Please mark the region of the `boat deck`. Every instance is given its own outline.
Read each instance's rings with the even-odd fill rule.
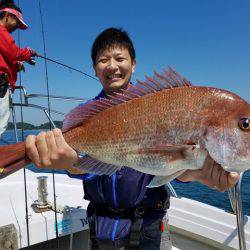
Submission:
[[[70,178],[68,176],[60,174],[55,174],[56,190],[56,200],[58,213],[57,214],[57,225],[59,237],[65,235],[88,229],[88,224],[86,216],[86,209],[88,202],[83,199],[83,191],[82,182],[76,179]],[[13,223],[18,231],[18,243],[20,248],[27,246],[27,240],[25,194],[24,179],[23,170],[21,170],[1,180],[0,185],[1,200],[0,213],[0,227]],[[30,245],[56,238],[55,225],[55,214],[53,210],[38,213],[33,210],[31,206],[38,198],[37,183],[37,176],[48,176],[48,201],[54,204],[53,195],[52,174],[36,173],[26,169],[28,210],[29,232],[29,237]]]
[[[88,223],[86,215],[86,210],[88,202],[83,199],[83,189],[81,180],[71,178],[63,174],[55,174],[57,213],[57,222],[55,222],[55,214],[53,210],[44,211],[38,213],[31,207],[38,198],[38,189],[37,177],[43,176],[47,176],[48,188],[48,201],[53,203],[53,183],[52,174],[40,173],[35,173],[26,169],[27,196],[29,229],[29,240],[27,236],[25,196],[24,177],[23,170],[21,170],[1,180],[0,185],[1,200],[0,213],[0,228],[9,224],[14,224],[17,231],[18,244],[19,248],[27,248],[28,244],[32,245],[32,250],[41,249],[41,244],[53,244],[58,244],[58,239],[56,239],[56,224],[60,241],[60,249],[70,249],[69,245],[74,246],[74,250],[82,249],[83,245],[86,250],[89,248],[88,231]],[[222,210],[200,202],[184,198],[177,198],[171,197],[171,206],[168,211],[170,228],[174,250],[178,249],[191,250],[200,249],[204,250],[215,249],[238,249],[238,242],[236,220],[235,215],[227,213]],[[249,217],[245,216],[245,227],[246,243],[247,249],[250,249],[250,226]]]

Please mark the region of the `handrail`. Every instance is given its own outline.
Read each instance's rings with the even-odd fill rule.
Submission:
[[[85,102],[89,99],[86,98],[81,98],[73,97],[59,96],[53,95],[49,95],[50,98],[55,99],[70,101],[74,101]],[[48,95],[42,94],[30,94],[26,95],[26,97],[27,99],[32,98],[48,98]]]
[[[87,98],[70,97],[64,96],[52,95],[40,94],[27,94],[26,88],[23,86],[15,86],[15,89],[19,89],[23,92],[24,100],[24,101],[27,106],[29,98],[49,98],[47,97],[54,99],[69,101],[85,102],[89,99]]]
[[[48,111],[48,108],[38,105],[32,104],[27,103],[29,104],[14,103],[13,104],[12,102],[12,106],[25,107],[29,107],[39,109],[45,111],[45,110]],[[56,110],[54,110],[50,109],[50,112],[60,115],[64,116],[67,114]]]

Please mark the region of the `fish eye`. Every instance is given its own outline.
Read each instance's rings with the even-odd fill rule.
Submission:
[[[240,129],[244,130],[242,131],[246,131],[250,130],[250,123],[248,118],[241,118],[239,122],[239,125]]]

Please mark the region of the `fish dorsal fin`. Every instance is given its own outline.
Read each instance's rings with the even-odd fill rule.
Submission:
[[[143,96],[161,91],[165,89],[169,89],[181,87],[186,86],[191,86],[191,83],[187,79],[183,77],[169,66],[168,70],[163,70],[163,73],[159,73],[155,72],[153,77],[146,76],[145,81],[137,80],[137,84],[133,85],[131,83],[126,90],[121,90],[113,93],[103,98],[91,100],[83,105],[78,106],[68,113],[63,123],[63,133],[82,124],[86,121],[91,117],[111,107],[131,100]]]

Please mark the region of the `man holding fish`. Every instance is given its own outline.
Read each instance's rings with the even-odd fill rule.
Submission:
[[[171,249],[171,242],[167,226],[166,210],[169,206],[169,195],[163,184],[168,179],[154,179],[155,173],[150,174],[127,167],[117,167],[111,164],[116,160],[110,160],[106,155],[113,155],[113,149],[104,153],[107,165],[91,158],[91,143],[89,152],[85,151],[88,155],[82,154],[73,148],[80,148],[75,144],[68,145],[69,138],[74,139],[75,135],[71,134],[68,130],[73,128],[77,129],[81,118],[72,125],[71,120],[82,115],[74,111],[66,119],[63,130],[70,135],[64,136],[59,128],[48,132],[42,132],[36,136],[30,134],[26,141],[26,154],[40,168],[67,169],[70,176],[84,180],[85,199],[90,201],[87,213],[90,227],[90,236],[92,244],[92,249],[139,249],[143,250],[150,249]],[[128,90],[126,97],[134,95],[138,97],[146,89],[133,87],[130,82],[136,63],[135,51],[131,40],[126,32],[120,29],[108,28],[98,35],[92,47],[92,58],[94,70],[104,89],[93,100],[76,109],[85,110],[84,116],[91,117],[92,113],[102,112],[113,103],[118,106],[124,101],[122,95],[116,92]],[[178,176],[177,181],[185,182],[190,181],[198,181],[210,187],[223,191],[234,186],[239,178],[237,173],[226,171],[206,153],[200,159],[201,169],[175,170],[180,174],[170,173],[172,179]],[[146,159],[148,154],[153,154],[157,151],[157,158],[161,157],[170,152],[166,161],[175,161],[198,150],[187,143],[187,150],[174,146],[166,151],[162,143],[155,148],[149,147],[144,158]],[[98,137],[101,145],[105,137],[114,132],[104,128],[96,135],[89,133],[85,136]],[[126,114],[129,118],[130,111],[136,113],[136,107],[133,111],[129,109],[123,118],[124,126],[126,125]],[[129,131],[132,135],[136,126],[141,124],[134,123],[134,127],[130,126]],[[119,127],[120,122],[115,125],[118,131],[116,138],[122,133]],[[113,110],[113,115],[119,119],[119,110]],[[109,146],[103,144],[96,151],[103,150]],[[77,131],[77,138],[81,138],[82,131]],[[145,150],[139,149],[139,155],[145,154]],[[135,154],[128,152],[127,157]],[[115,137],[111,141],[115,144]],[[123,162],[120,158],[116,162]],[[107,112],[107,116],[113,116]],[[97,126],[102,122],[96,122]],[[126,146],[120,150],[126,150]],[[132,145],[131,149],[136,146]]]

